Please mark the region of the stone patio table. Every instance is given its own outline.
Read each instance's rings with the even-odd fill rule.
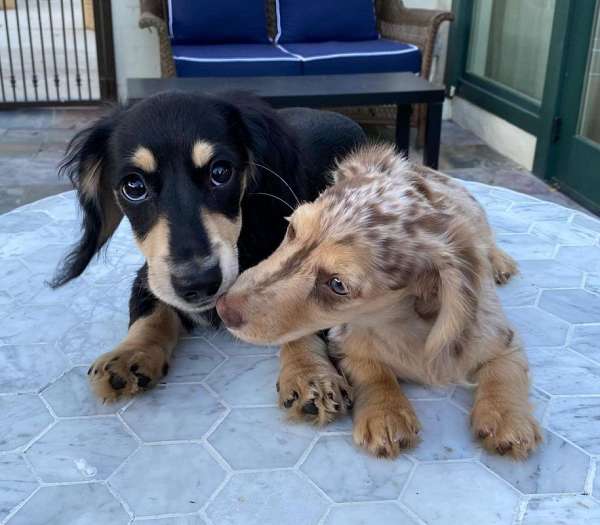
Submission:
[[[100,404],[90,393],[85,373],[93,358],[110,349],[126,334],[129,286],[141,261],[125,221],[117,231],[105,255],[94,262],[79,279],[54,292],[45,285],[68,245],[75,240],[79,225],[73,193],[51,197],[0,216],[0,523],[31,525],[70,524],[215,524],[307,525],[316,524],[508,524],[600,523],[600,333],[600,221],[580,213],[504,189],[473,183],[465,183],[487,210],[499,243],[519,261],[521,273],[499,291],[507,313],[525,344],[533,375],[531,400],[544,427],[545,444],[525,463],[486,454],[469,435],[468,424],[472,392],[465,388],[428,389],[410,384],[405,388],[423,425],[421,446],[392,462],[366,456],[352,444],[350,418],[321,429],[286,423],[276,404],[277,349],[235,343],[225,332],[199,331],[182,340],[165,383],[139,397],[110,405]]]

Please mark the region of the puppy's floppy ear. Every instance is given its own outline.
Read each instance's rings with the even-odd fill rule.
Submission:
[[[78,199],[83,212],[82,223],[82,237],[65,257],[50,284],[55,288],[61,286],[82,273],[93,257],[105,244],[114,232],[121,220],[123,215],[117,204],[111,188],[107,170],[109,141],[121,111],[117,109],[110,114],[102,118],[90,127],[79,132],[69,144],[66,155],[59,167],[59,174],[68,176],[77,192]]]
[[[444,227],[444,233],[440,235],[425,256],[427,263],[417,273],[412,284],[415,297],[415,310],[424,318],[437,316],[426,341],[425,352],[429,370],[433,379],[444,379],[439,375],[452,370],[452,359],[460,355],[463,349],[463,345],[469,334],[470,326],[477,316],[478,300],[481,288],[481,277],[486,270],[485,259],[476,243],[477,235],[467,221],[459,217],[451,217]]]

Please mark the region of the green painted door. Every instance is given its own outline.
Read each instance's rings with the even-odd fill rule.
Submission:
[[[560,189],[595,211],[600,211],[600,13],[600,1],[577,1],[569,23],[568,44],[564,74],[562,81],[559,109],[555,125],[555,145],[551,148],[550,161],[548,165],[550,177]]]

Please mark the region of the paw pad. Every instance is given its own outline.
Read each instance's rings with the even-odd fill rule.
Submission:
[[[321,425],[325,424],[345,413],[352,404],[349,386],[343,377],[331,366],[322,366],[313,371],[306,368],[298,369],[291,368],[283,370],[276,385],[279,393],[280,406],[288,410],[289,417]]]
[[[160,348],[151,347],[144,349],[130,348],[114,351],[99,357],[88,371],[92,388],[100,398],[106,401],[113,401],[123,396],[132,395],[149,388],[168,372],[168,364],[165,360],[164,351]]]
[[[303,413],[310,415],[317,415],[319,411],[319,410],[314,401],[315,400],[311,400],[303,405],[302,410]]]
[[[292,397],[284,401],[284,403],[283,403],[285,408],[291,408],[294,403],[299,397],[299,395],[297,391],[293,391],[292,393]]]
[[[505,443],[501,443],[496,447],[496,451],[497,451],[499,455],[504,455],[511,450],[512,450],[512,444],[508,442],[503,442]]]
[[[119,376],[119,375],[111,373],[109,378],[109,382],[111,386],[114,390],[119,390],[123,389],[126,385],[127,384],[126,380]]]

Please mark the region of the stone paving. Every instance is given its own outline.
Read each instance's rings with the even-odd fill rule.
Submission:
[[[90,124],[100,116],[101,112],[98,108],[57,109],[45,108],[4,111],[0,111],[0,213],[4,213],[22,205],[36,201],[47,196],[63,192],[71,188],[67,181],[59,180],[56,167],[64,155],[67,144],[77,131]]]
[[[424,427],[420,446],[394,461],[373,459],[351,444],[349,417],[322,429],[286,423],[276,404],[277,349],[236,343],[223,332],[196,332],[181,342],[165,384],[132,400],[102,406],[90,393],[85,372],[93,358],[114,346],[126,333],[128,289],[139,261],[126,223],[119,228],[105,257],[93,263],[80,279],[53,293],[44,284],[78,229],[74,196],[71,192],[48,198],[0,216],[0,496],[0,523],[14,525],[114,525],[127,524],[172,525],[210,524],[311,525],[401,524],[572,525],[600,523],[600,250],[600,221],[569,209],[507,190],[470,182],[468,186],[488,211],[500,243],[521,263],[521,274],[499,292],[507,312],[525,343],[533,374],[532,402],[544,429],[545,443],[524,464],[484,453],[468,431],[468,413],[473,393],[465,388],[428,389],[409,384],[406,390]]]
[[[63,155],[67,144],[77,131],[94,122],[105,110],[99,107],[82,108],[28,109],[0,111],[0,214],[47,196],[63,192],[69,189],[67,182],[57,178],[57,166]],[[581,209],[577,204],[523,168],[493,150],[472,133],[451,121],[443,121],[440,159],[440,169],[458,178],[509,188],[574,208]],[[366,131],[372,139],[394,140],[394,129],[386,127],[368,127]],[[413,147],[410,155],[419,162],[422,157],[421,152]]]

